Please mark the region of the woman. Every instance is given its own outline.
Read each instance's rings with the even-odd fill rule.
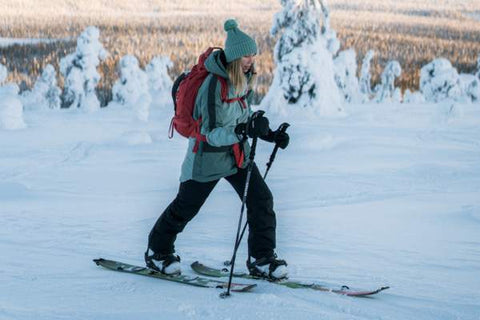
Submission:
[[[189,138],[189,146],[182,166],[179,191],[176,197],[160,216],[150,233],[145,260],[148,267],[170,275],[181,273],[179,256],[174,255],[174,242],[178,233],[182,232],[186,225],[197,213],[219,180],[225,178],[242,199],[246,181],[248,160],[250,148],[246,137],[259,137],[264,140],[278,144],[280,148],[286,148],[289,142],[289,135],[283,132],[270,130],[267,117],[251,117],[252,111],[249,105],[255,80],[254,61],[257,50],[255,41],[239,29],[236,20],[226,20],[224,27],[227,34],[224,50],[213,51],[205,62],[205,67],[210,73],[201,85],[195,101],[194,119],[202,119],[200,130],[206,141]],[[274,251],[276,244],[275,234],[276,222],[272,195],[259,172],[258,168],[254,164],[247,197],[247,219],[249,226],[249,235],[248,240],[249,254],[254,260],[249,259],[246,264],[251,274],[261,277],[279,279],[287,277],[286,262],[276,258]],[[227,91],[221,94],[226,84]]]

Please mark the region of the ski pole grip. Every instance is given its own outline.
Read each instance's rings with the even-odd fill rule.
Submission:
[[[286,132],[287,128],[291,125],[290,124],[285,122],[281,124],[278,129],[281,132]]]
[[[266,165],[266,167],[267,167],[263,178],[266,179],[266,177],[275,158],[278,150],[279,149],[279,145],[276,143],[273,150],[271,155],[270,156],[269,161]],[[277,130],[281,132],[286,132],[287,128],[291,125],[285,122],[281,124]]]
[[[285,133],[288,128],[290,125],[291,124],[285,122],[281,124],[277,130],[280,132]],[[279,147],[278,144],[275,144],[274,150],[271,156],[271,159],[270,159],[273,163],[273,160],[275,157]]]
[[[252,119],[256,118],[261,117],[265,114],[265,111],[261,110],[257,110],[259,111],[254,112],[251,117]]]

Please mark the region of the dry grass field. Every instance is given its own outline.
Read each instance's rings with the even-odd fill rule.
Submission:
[[[274,66],[272,56],[275,40],[269,34],[274,14],[280,10],[280,2],[276,0],[247,0],[243,1],[217,0],[133,0],[0,0],[0,38],[41,38],[60,39],[61,41],[31,45],[17,45],[0,48],[0,62],[6,65],[10,71],[9,80],[19,83],[23,89],[30,87],[46,64],[51,63],[58,69],[59,59],[74,50],[76,38],[88,25],[99,26],[102,42],[111,55],[100,67],[103,76],[99,90],[102,102],[108,101],[112,84],[117,79],[116,64],[124,54],[137,55],[143,67],[155,55],[168,55],[175,64],[170,76],[175,76],[195,62],[195,57],[210,45],[222,46],[224,39],[223,22],[226,18],[235,17],[239,22],[241,27],[256,38],[260,49],[257,63],[259,71],[259,99],[263,96],[271,83]],[[359,62],[370,48],[377,52],[373,64],[374,81],[378,81],[378,77],[388,60],[397,59],[404,70],[397,84],[403,88],[418,89],[419,69],[435,57],[446,57],[462,72],[472,72],[476,67],[476,60],[480,52],[480,0],[426,0],[420,4],[415,1],[371,0],[329,0],[333,28],[337,33],[343,48],[355,48]]]

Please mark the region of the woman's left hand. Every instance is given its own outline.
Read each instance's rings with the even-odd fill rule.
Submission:
[[[274,143],[280,147],[281,149],[285,149],[288,146],[289,142],[289,137],[288,133],[285,132],[278,129],[275,131],[269,130],[268,134],[264,136],[260,137],[262,139],[266,141]]]

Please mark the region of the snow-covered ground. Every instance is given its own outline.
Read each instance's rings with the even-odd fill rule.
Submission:
[[[0,319],[340,319],[480,319],[480,105],[444,104],[416,105],[386,104],[348,105],[346,117],[317,119],[303,116],[271,119],[272,128],[288,119],[292,145],[280,151],[267,179],[275,197],[275,206],[278,218],[278,254],[288,261],[292,279],[369,288],[387,284],[392,288],[372,298],[353,298],[306,290],[295,290],[260,282],[253,293],[238,293],[225,300],[218,298],[219,290],[199,288],[109,271],[96,266],[91,259],[101,257],[142,265],[147,235],[159,215],[176,194],[180,167],[187,142],[178,135],[172,141],[166,138],[171,110],[152,109],[149,122],[142,123],[120,108],[107,108],[91,114],[71,111],[24,112],[26,129],[0,132],[0,249],[2,260],[0,271]],[[222,182],[217,187],[199,214],[179,237],[176,243],[185,274],[191,274],[188,265],[198,259],[209,264],[219,264],[230,257],[241,205],[228,184]],[[257,162],[263,172],[272,146],[263,142],[259,146]],[[244,269],[246,248],[241,246],[237,269]]]

